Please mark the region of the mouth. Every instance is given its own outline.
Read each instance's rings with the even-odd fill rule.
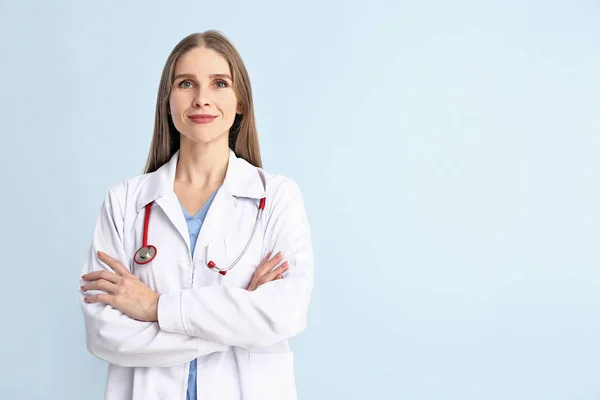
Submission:
[[[193,115],[188,117],[192,122],[199,124],[204,124],[212,122],[218,116],[208,115]]]

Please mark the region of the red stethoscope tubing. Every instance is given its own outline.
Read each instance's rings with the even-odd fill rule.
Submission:
[[[152,203],[150,203],[145,206],[145,218],[144,222],[143,239],[143,247],[147,247],[148,241],[148,230],[150,215]]]
[[[155,246],[148,245],[148,230],[151,211],[152,203],[150,203],[145,206],[145,213],[143,235],[143,244],[141,248],[135,253],[134,258],[134,262],[140,265],[148,264],[155,258],[157,254],[157,250]]]

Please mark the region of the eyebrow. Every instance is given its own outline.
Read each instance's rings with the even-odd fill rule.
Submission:
[[[230,75],[226,74],[212,74],[208,77],[212,79],[223,78],[230,79],[228,80],[232,81],[232,79]],[[174,77],[173,80],[174,81],[181,78],[195,78],[194,74],[185,73],[184,74],[180,74]]]

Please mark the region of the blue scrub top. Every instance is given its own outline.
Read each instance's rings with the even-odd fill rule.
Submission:
[[[197,240],[205,218],[218,190],[218,188],[206,202],[200,211],[194,216],[190,216],[181,204],[181,208],[185,217],[190,237],[191,255],[193,255]],[[197,366],[197,362],[195,358],[190,364],[190,368],[188,378],[187,396],[186,397],[187,400],[197,400],[196,386]]]

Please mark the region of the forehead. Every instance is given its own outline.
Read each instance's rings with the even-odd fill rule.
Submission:
[[[203,48],[196,48],[191,50],[179,58],[175,67],[174,75],[182,74],[186,73],[201,76],[207,76],[213,74],[231,74],[229,65],[225,58],[214,50],[202,47]]]

